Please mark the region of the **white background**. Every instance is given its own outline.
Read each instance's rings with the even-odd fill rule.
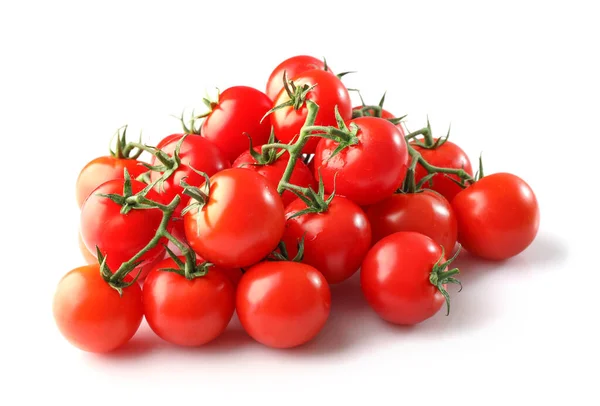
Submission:
[[[597,158],[600,103],[598,44],[600,32],[593,2],[419,2],[390,5],[351,1],[239,2],[163,2],[162,7],[145,2],[68,2],[58,0],[5,2],[0,5],[0,136],[2,140],[2,250],[0,404],[15,405],[38,399],[57,400],[63,405],[149,403],[186,404],[343,404],[349,399],[384,404],[490,405],[552,400],[580,405],[592,404],[598,377],[598,242]],[[268,350],[246,337],[236,320],[218,341],[194,350],[174,348],[159,341],[145,326],[129,346],[109,356],[91,356],[72,347],[57,332],[51,314],[51,297],[60,276],[82,263],[76,240],[78,213],[73,190],[77,174],[87,161],[106,152],[107,143],[116,128],[128,123],[133,133],[143,129],[146,141],[155,141],[180,128],[172,115],[199,105],[205,90],[243,84],[263,89],[271,70],[284,58],[303,53],[326,57],[335,71],[357,70],[344,81],[375,103],[387,89],[387,108],[397,114],[409,114],[408,128],[420,128],[429,114],[435,132],[442,135],[451,122],[453,139],[475,159],[483,151],[487,172],[510,171],[523,177],[536,192],[541,208],[541,229],[535,242],[525,253],[500,265],[462,258],[464,291],[452,290],[453,308],[449,318],[441,313],[415,328],[397,328],[380,321],[363,301],[356,280],[334,287],[332,316],[321,335],[307,346],[291,351]]]

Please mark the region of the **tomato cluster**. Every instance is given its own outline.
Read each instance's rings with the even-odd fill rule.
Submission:
[[[107,352],[122,346],[135,335],[143,318],[160,338],[180,346],[198,346],[214,340],[226,329],[235,311],[245,331],[259,343],[276,348],[291,348],[307,342],[317,335],[328,319],[331,303],[330,285],[344,282],[359,271],[361,288],[368,303],[380,317],[392,323],[410,325],[426,320],[450,303],[447,284],[460,282],[450,264],[462,248],[486,260],[503,260],[519,254],[531,244],[539,228],[539,209],[534,193],[525,181],[507,172],[484,176],[481,161],[476,176],[466,153],[446,137],[434,138],[429,125],[408,135],[400,119],[378,105],[352,105],[349,90],[324,62],[309,56],[297,56],[284,61],[270,74],[265,92],[241,85],[224,90],[215,101],[204,100],[209,111],[184,123],[182,132],[168,135],[155,146],[126,141],[126,126],[117,131],[116,146],[109,155],[94,159],[81,170],[75,189],[81,212],[80,247],[87,264],[72,270],[59,281],[53,304],[54,318],[62,335],[77,348],[92,352]]]

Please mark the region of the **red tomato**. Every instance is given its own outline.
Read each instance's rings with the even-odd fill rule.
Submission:
[[[231,168],[218,173],[210,179],[210,189],[208,202],[199,212],[196,207],[184,215],[185,235],[192,249],[208,261],[222,268],[242,268],[256,263],[267,256],[278,244],[283,234],[285,223],[283,204],[276,190],[267,179],[252,170],[243,168]]]
[[[464,169],[469,175],[473,175],[472,167],[469,159],[465,152],[457,145],[447,140],[439,147],[435,149],[428,149],[420,147],[411,142],[411,144],[423,157],[429,164],[440,167],[449,168]],[[448,175],[441,173],[437,173],[425,186],[438,192],[444,196],[450,202],[463,189],[451,179],[460,180],[456,175]],[[415,174],[415,178],[418,183],[424,177],[429,174],[420,164],[416,166]]]
[[[81,236],[81,232],[79,232],[78,235],[78,240],[80,252],[81,253],[84,260],[85,260],[86,264],[97,264],[98,262],[96,256],[91,253],[85,245],[83,241]]]
[[[456,195],[452,203],[458,222],[458,240],[471,254],[490,260],[503,260],[514,256],[525,250],[532,242],[538,233],[540,217],[538,204],[535,194],[527,183],[517,176],[507,173],[496,173],[483,178]]]
[[[263,93],[253,88],[244,86],[235,86],[227,89],[220,94],[218,103],[214,106],[212,111],[206,118],[201,127],[201,135],[211,141],[220,148],[226,159],[232,162],[243,152],[249,149],[249,141],[245,133],[251,136],[254,146],[259,146],[268,142],[271,130],[271,119],[267,116],[261,124],[261,120],[272,107],[272,101]]]
[[[127,169],[132,179],[134,179],[148,170],[140,164],[142,163],[135,159],[116,158],[111,156],[102,156],[91,161],[81,170],[76,183],[76,195],[78,206],[81,208],[86,198],[100,185],[110,180],[124,178],[124,169]]]
[[[217,338],[225,329],[229,323],[235,309],[235,290],[232,283],[225,274],[213,267],[209,268],[206,275],[189,280],[183,276],[173,272],[162,271],[161,269],[178,267],[172,258],[168,258],[156,265],[146,279],[143,289],[143,300],[145,317],[150,327],[159,337],[173,344],[184,346],[200,346]],[[185,262],[184,257],[179,258]],[[202,263],[201,258],[198,263]]]
[[[328,210],[322,213],[311,213],[289,218],[296,213],[308,207],[300,198],[296,200],[287,207],[285,212],[287,220],[283,239],[291,259],[297,254],[297,242],[304,236],[304,256],[302,262],[311,265],[320,271],[330,284],[342,282],[354,274],[358,269],[371,244],[371,228],[367,217],[361,208],[350,200],[340,196],[335,196],[329,205]]]
[[[314,125],[327,126],[336,126],[335,109],[336,105],[343,120],[350,120],[352,116],[351,100],[347,89],[337,77],[328,71],[314,69],[303,73],[296,77],[292,78],[296,86],[300,87],[305,84],[317,86],[308,93],[306,99],[314,102],[320,106]],[[291,106],[282,108],[272,113],[271,118],[276,137],[284,143],[290,143],[297,137],[307,117],[308,109],[305,104],[297,111]],[[314,137],[308,140],[302,152],[313,153],[320,138]],[[277,106],[290,100],[289,94],[283,89],[274,101],[273,106]]]
[[[430,274],[434,266],[442,256],[442,248],[430,238],[422,234],[411,232],[398,232],[385,237],[373,246],[364,259],[361,269],[361,287],[367,301],[380,317],[387,321],[395,324],[408,325],[416,324],[425,320],[437,313],[444,303],[444,297],[437,287],[430,282]]]
[[[98,196],[95,194],[123,194],[124,180],[111,180],[98,187],[86,201],[81,210],[80,230],[83,241],[90,253],[95,254],[97,245],[106,259],[107,263],[112,272],[116,271],[122,263],[129,260],[146,246],[155,235],[163,216],[161,211],[157,209],[151,209],[139,210],[133,209],[124,215],[120,213],[122,206],[105,197]],[[140,261],[152,261],[163,252],[166,240],[162,239],[157,245],[142,256]],[[132,193],[138,193],[147,186],[142,182],[131,180]],[[161,196],[151,189],[146,197],[151,200],[161,202]],[[135,275],[133,271],[130,275]]]
[[[401,231],[414,231],[425,235],[431,238],[438,244],[444,247],[445,253],[449,254],[453,252],[457,239],[457,222],[453,211],[447,200],[438,193],[430,190],[425,190],[415,193],[401,193],[393,195],[367,208],[367,215],[370,221],[373,234],[373,244],[391,234]]]
[[[332,157],[331,156],[339,144],[331,139],[322,138],[315,153],[315,178],[319,167],[327,193],[333,193],[335,178],[335,192],[348,198],[362,206],[373,204],[393,194],[402,183],[407,172],[408,154],[406,143],[400,131],[390,122],[379,118],[369,117],[362,117],[352,120],[359,128],[357,135],[359,143],[348,147]]]
[[[127,343],[137,331],[142,321],[143,311],[140,286],[135,284],[123,289],[121,296],[103,280],[100,273],[99,264],[77,267],[65,275],[59,283],[53,299],[53,312],[56,323],[63,336],[73,345],[85,351],[100,353],[111,351]]]
[[[202,185],[206,179],[195,171],[205,172],[209,177],[222,170],[230,167],[230,162],[226,159],[217,146],[207,139],[195,134],[189,134],[182,142],[179,155],[181,163],[177,170],[165,181],[161,184],[157,185],[156,190],[160,192],[164,197],[163,201],[170,202],[177,195],[181,195],[183,191],[180,181],[185,178],[187,183],[193,186],[197,186]],[[172,156],[177,146],[184,134],[174,134],[167,137],[168,141],[159,143],[162,151]],[[173,226],[178,234],[184,234],[183,229],[183,222],[179,220],[181,217],[181,210],[185,207],[187,199],[182,198],[181,202],[177,208],[173,216]],[[153,182],[159,179],[164,173],[152,170],[151,175],[151,181]],[[161,163],[154,155],[150,165],[161,165]]]
[[[377,116],[375,111],[371,109],[368,112],[368,116],[377,117],[379,117],[387,120],[388,119],[393,119],[397,117],[388,111],[382,108],[380,116]],[[405,131],[403,126],[401,122],[395,125],[400,131],[402,135],[402,136],[406,136]],[[351,110],[355,111],[362,110],[363,106],[356,106]]]
[[[250,151],[246,151],[236,159],[232,166],[234,167],[247,168],[257,172],[269,180],[274,188],[276,189],[283,175],[289,161],[289,155],[286,151],[282,156],[272,163],[267,165],[255,165],[256,161],[251,155]],[[312,173],[300,158],[298,159],[295,166],[289,182],[292,184],[303,187],[315,187],[316,183]],[[282,195],[282,200],[285,206],[298,197],[293,193],[289,191],[285,191]],[[260,147],[256,147],[254,150],[260,153]]]
[[[300,55],[289,58],[278,65],[271,74],[267,82],[266,93],[271,100],[275,100],[279,93],[283,89],[284,73],[285,70],[288,79],[294,78],[306,71],[316,69],[324,70],[325,66],[323,61],[311,56],[304,55]]]
[[[262,262],[250,268],[243,276],[238,287],[236,297],[236,310],[243,328],[255,340],[267,346],[277,348],[290,348],[306,343],[316,336],[324,325],[329,315],[331,302],[330,289],[323,275],[310,265],[284,261],[282,262]]]

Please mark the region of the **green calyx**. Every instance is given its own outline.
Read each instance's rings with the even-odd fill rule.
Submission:
[[[160,271],[177,273],[189,280],[192,280],[196,278],[205,276],[208,272],[210,267],[215,265],[206,261],[197,265],[194,250],[189,250],[193,260],[191,261],[187,260],[184,262],[165,244],[165,248],[168,254],[178,267],[174,268],[161,268]]]
[[[210,115],[218,105],[219,104],[220,96],[220,89],[217,88],[217,95],[215,99],[212,99],[207,93],[206,95],[202,100],[203,104],[207,107],[207,111],[204,113],[193,118],[198,119],[204,118]]]
[[[248,165],[259,166],[264,166],[269,165],[273,163],[283,155],[287,151],[284,149],[278,151],[274,148],[268,148],[262,149],[261,147],[261,152],[254,151],[252,139],[250,135],[246,133],[245,134],[249,140],[249,152],[255,162]],[[271,144],[275,143],[275,139],[274,130],[271,126],[271,131],[269,139],[267,144]]]
[[[171,177],[179,168],[181,165],[180,153],[181,147],[186,138],[190,134],[186,133],[179,139],[176,145],[172,156],[161,150],[153,148],[153,154],[160,163],[157,165],[144,164],[145,167],[151,171],[161,172],[163,174],[159,179],[158,184],[159,190],[163,190],[164,181]]]
[[[150,201],[144,196],[155,186],[156,182],[148,185],[141,191],[135,194],[132,193],[132,186],[130,174],[125,167],[124,172],[123,195],[115,194],[97,194],[98,196],[107,198],[119,205],[122,206],[120,213],[124,215],[128,214],[133,209],[145,209],[154,208],[151,201]]]
[[[459,293],[462,289],[462,285],[460,281],[453,276],[457,275],[460,272],[458,268],[454,268],[450,270],[447,270],[448,266],[456,259],[460,252],[461,248],[460,245],[453,257],[443,262],[445,255],[443,246],[442,248],[442,254],[438,260],[434,265],[430,273],[429,280],[432,285],[436,286],[445,299],[447,308],[447,315],[449,315],[450,309],[450,298],[448,293],[444,286],[449,283],[458,284],[460,287]]]
[[[195,186],[189,185],[185,180],[185,178],[181,179],[180,184],[183,188],[183,194],[184,194],[192,198],[189,204],[182,211],[182,215],[184,215],[191,210],[196,209],[199,211],[206,205],[209,199],[210,187],[210,178],[206,173],[190,168],[197,173],[204,177],[205,181],[204,185],[200,188]]]
[[[280,241],[276,250],[273,251],[265,260],[272,261],[276,261],[301,262],[303,258],[304,254],[304,234],[298,241],[297,250],[297,254],[290,260],[289,255],[286,245],[284,241]]]
[[[312,133],[310,136],[316,136],[330,139],[338,143],[338,145],[328,158],[328,160],[332,158],[345,149],[360,142],[358,136],[357,136],[359,128],[356,124],[352,123],[348,127],[345,123],[339,112],[337,105],[335,107],[335,116],[337,124],[337,127],[329,127],[315,126],[309,127],[306,129]]]
[[[383,105],[385,101],[386,93],[384,93],[378,105],[367,105],[364,101],[359,89],[348,89],[348,90],[357,92],[361,101],[362,107],[358,109],[353,110],[352,114],[352,118],[365,117],[373,117],[382,118],[383,109]],[[390,122],[395,125],[396,125],[403,121],[408,115],[405,115],[400,117],[386,119]]]
[[[194,114],[193,110],[188,122],[186,123],[184,112],[182,112],[181,116],[176,118],[180,121],[184,134],[193,134],[200,135],[200,131],[201,126],[198,122],[199,117]]]
[[[108,283],[110,287],[114,289],[122,296],[123,290],[137,282],[137,281],[141,272],[141,269],[131,282],[126,282],[121,278],[114,278],[117,273],[113,273],[110,269],[107,264],[107,257],[103,255],[98,246],[96,246],[97,257],[100,267],[100,272],[103,279]],[[120,270],[125,275],[129,273],[143,262],[141,261],[136,261],[121,267]]]
[[[423,142],[414,139],[413,144],[418,146],[424,149],[429,149],[434,150],[442,146],[448,139],[450,135],[451,126],[448,127],[448,132],[444,137],[440,137],[436,140],[434,140],[429,118],[427,118],[427,126],[424,128],[414,133],[407,135],[407,140],[415,138],[411,134],[419,133],[416,135],[424,135]]]
[[[109,150],[112,157],[119,159],[135,159],[139,158],[143,151],[142,149],[138,149],[134,154],[132,148],[127,148],[128,144],[126,137],[127,130],[128,126],[126,125],[117,130],[111,139]],[[138,140],[141,142],[141,132]],[[113,151],[113,143],[116,145]]]
[[[285,182],[283,186],[287,190],[292,192],[306,204],[307,208],[297,212],[288,218],[289,219],[312,213],[322,213],[327,212],[330,205],[335,196],[335,177],[334,180],[334,190],[327,199],[325,196],[324,183],[319,170],[319,184],[317,192],[310,187],[306,188],[302,187]]]
[[[265,114],[261,120],[261,122],[268,116],[274,112],[280,109],[287,107],[293,107],[294,110],[299,110],[305,105],[306,99],[310,91],[314,89],[318,85],[311,85],[305,84],[301,86],[297,86],[292,80],[288,80],[286,70],[283,73],[283,85],[285,90],[289,97],[289,100],[278,105],[274,107]]]

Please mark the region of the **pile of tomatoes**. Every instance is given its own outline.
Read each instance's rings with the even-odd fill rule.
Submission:
[[[266,93],[242,85],[225,89],[216,100],[203,99],[208,112],[183,120],[183,132],[168,135],[155,146],[128,141],[125,127],[118,130],[109,155],[93,159],[80,171],[75,190],[81,212],[80,247],[87,264],[70,271],[58,282],[52,309],[59,330],[72,345],[89,352],[106,352],[121,347],[135,335],[144,317],[157,336],[178,346],[200,346],[217,338],[227,327],[235,311],[245,331],[258,342],[277,349],[295,347],[312,340],[327,323],[331,303],[330,285],[344,282],[359,271],[362,292],[375,313],[391,323],[409,325],[423,322],[451,303],[446,285],[460,282],[450,264],[461,249],[486,260],[505,260],[525,250],[538,234],[539,211],[535,195],[526,182],[511,173],[484,175],[481,160],[476,175],[467,154],[447,137],[434,138],[429,125],[409,134],[400,118],[383,109],[383,103],[352,105],[349,89],[324,61],[308,56],[295,56],[282,62],[267,79]]]

